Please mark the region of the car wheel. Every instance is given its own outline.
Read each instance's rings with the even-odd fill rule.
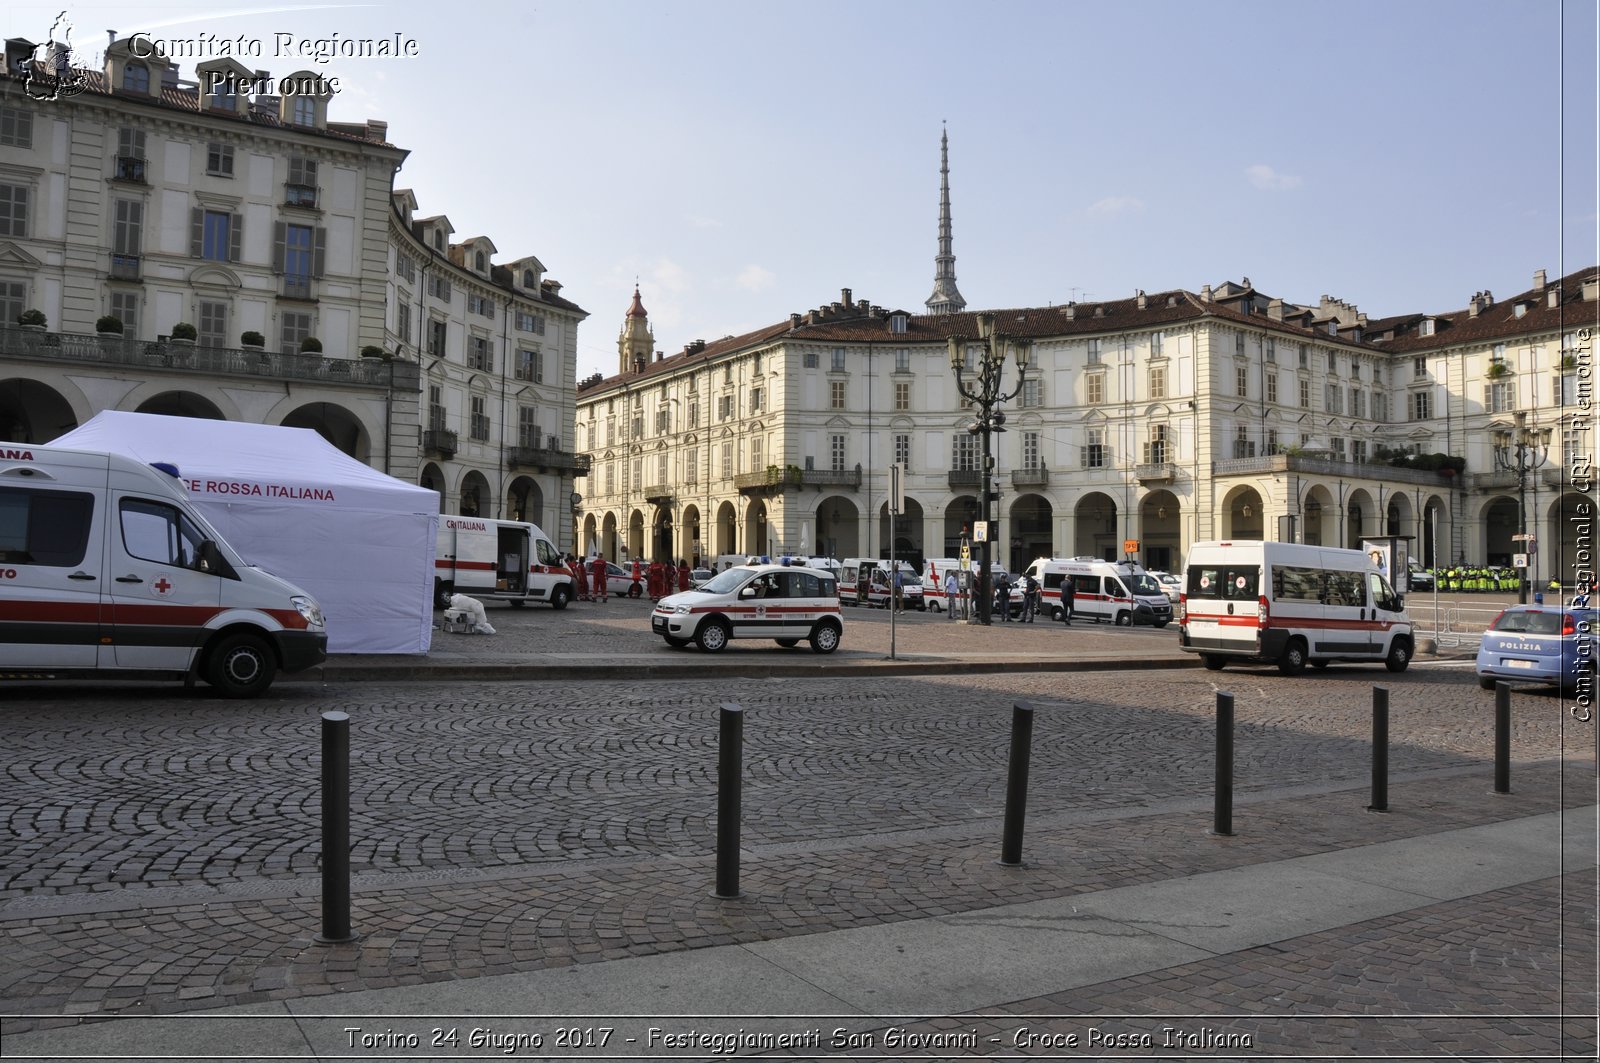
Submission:
[[[634,583],[629,586],[628,595],[629,598],[638,599],[641,595],[641,590],[639,584]]]
[[[1388,671],[1395,673],[1404,672],[1409,665],[1411,657],[1411,647],[1409,641],[1402,639],[1394,639],[1384,663]]]
[[[800,640],[796,638],[778,638],[774,640],[780,647],[787,648],[792,648],[797,646]]]
[[[725,649],[730,639],[730,631],[725,622],[718,620],[709,620],[702,624],[696,634],[695,639],[701,649],[706,652],[719,652]]]
[[[1308,665],[1308,653],[1306,644],[1303,639],[1293,638],[1289,642],[1278,662],[1278,668],[1283,675],[1297,675],[1302,673]]]
[[[930,611],[937,613],[943,613],[943,606],[939,601],[935,600],[927,603],[926,608]]]
[[[664,636],[665,641],[671,648],[680,649],[688,647],[690,640],[674,636]]]
[[[840,643],[841,632],[839,626],[831,622],[819,622],[812,632],[809,640],[813,651],[819,654],[825,654],[833,652]]]
[[[434,603],[436,609],[443,610],[450,608],[454,585],[436,580],[434,591]]]
[[[571,598],[571,592],[567,586],[563,585],[555,588],[552,593],[550,601],[552,608],[559,610],[563,609],[568,605]]]
[[[1481,689],[1486,690],[1494,690],[1497,683],[1497,679],[1489,676],[1479,676],[1477,680]]]
[[[241,633],[225,637],[214,647],[208,662],[206,680],[226,698],[249,698],[258,696],[270,686],[275,674],[275,662],[271,649],[259,636]]]
[[[1201,657],[1202,664],[1206,670],[1217,671],[1223,670],[1227,662],[1226,658],[1218,655],[1212,655],[1208,654]]]
[[[1132,614],[1127,611],[1119,611],[1115,617],[1115,622],[1116,626],[1123,627],[1132,626],[1133,620]]]
[[[1063,619],[1064,611],[1058,607],[1052,607],[1050,611],[1050,620],[1053,622],[1059,622]]]

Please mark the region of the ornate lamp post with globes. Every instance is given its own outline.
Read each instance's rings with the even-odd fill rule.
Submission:
[[[1527,411],[1516,411],[1514,430],[1498,429],[1492,433],[1494,459],[1497,467],[1503,470],[1515,472],[1517,476],[1519,510],[1518,525],[1524,552],[1532,554],[1536,548],[1536,540],[1528,540],[1525,501],[1526,482],[1528,473],[1541,467],[1548,458],[1548,449],[1552,434],[1551,427],[1532,428],[1527,425]],[[1527,604],[1528,598],[1529,569],[1523,569],[1519,581],[1519,604]]]
[[[954,336],[947,337],[950,362],[960,395],[977,406],[977,416],[967,430],[981,439],[980,520],[986,524],[989,532],[980,545],[980,567],[977,586],[978,623],[991,624],[993,589],[991,566],[991,544],[997,535],[991,520],[991,502],[999,497],[993,487],[994,459],[991,452],[991,434],[1004,431],[1005,415],[997,406],[1021,393],[1031,362],[1031,340],[1009,336],[996,331],[994,314],[981,312],[975,316],[982,351],[975,370],[969,371],[966,364],[966,339]],[[1002,374],[1008,349],[1016,362],[1018,371],[1016,386],[1009,392],[1001,394]],[[963,376],[969,372],[974,373],[970,383]]]

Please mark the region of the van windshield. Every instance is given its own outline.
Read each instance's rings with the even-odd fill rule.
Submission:
[[[1146,574],[1136,574],[1125,577],[1135,595],[1161,596],[1165,598],[1165,593],[1155,579]]]

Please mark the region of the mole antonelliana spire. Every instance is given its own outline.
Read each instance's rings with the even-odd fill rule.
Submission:
[[[934,291],[925,304],[931,314],[959,313],[964,310],[966,304],[958,289],[955,277],[950,204],[947,130],[941,133],[941,189],[938,246]]]

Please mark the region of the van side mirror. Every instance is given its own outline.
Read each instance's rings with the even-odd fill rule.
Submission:
[[[217,576],[221,578],[238,579],[237,573],[222,554],[215,541],[207,539],[202,541],[198,547],[195,565],[196,570]]]

